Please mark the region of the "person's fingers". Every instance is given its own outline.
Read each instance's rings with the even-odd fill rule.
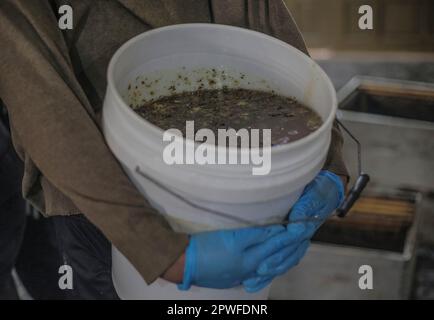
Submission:
[[[245,291],[249,293],[254,293],[259,291],[270,285],[274,278],[275,277],[255,277],[244,281],[243,284]]]
[[[278,251],[260,263],[259,267],[257,269],[257,274],[261,276],[269,276],[270,274],[274,274],[274,270],[290,257],[290,256],[294,254],[297,249],[300,245],[300,243],[295,243],[282,249]]]
[[[246,251],[247,263],[256,264],[257,261],[261,261],[265,259],[279,250],[288,246],[293,243],[299,242],[303,237],[305,232],[305,228],[303,224],[296,223],[298,224],[293,224],[289,227],[290,233],[287,228],[284,232],[280,233],[271,237],[265,241],[254,246],[253,246]]]
[[[316,230],[316,224],[313,222],[301,222],[297,223],[291,223],[286,226],[286,229],[289,234],[292,235],[291,240],[292,238],[292,243],[296,242],[300,242],[303,240],[310,239]]]
[[[274,270],[276,271],[275,276],[280,275],[286,272],[293,267],[297,265],[304,256],[306,253],[310,245],[310,241],[306,240],[298,247],[295,253],[291,256],[283,263]]]
[[[260,227],[248,228],[240,229],[233,231],[226,231],[229,232],[233,232],[233,241],[238,242],[239,246],[243,248],[247,248],[254,245],[262,243],[270,238],[271,238],[286,231],[282,225],[272,225],[274,226]]]
[[[259,275],[264,275],[268,274],[269,270],[272,270],[278,266],[284,261],[292,255],[303,241],[311,239],[313,235],[316,231],[316,225],[310,222],[304,224],[305,229],[303,233],[293,242],[286,247],[279,250],[275,253],[265,259],[259,266],[257,271]],[[293,225],[288,225],[287,230],[289,232],[293,232],[294,227],[298,224],[291,224]]]
[[[316,206],[312,203],[308,205],[302,204],[295,204],[291,210],[289,214],[289,221],[293,221],[296,222],[300,221],[300,223],[309,223],[311,227],[313,223],[314,228],[312,230],[318,229],[328,216],[328,214],[324,216],[323,207],[320,205]]]
[[[310,241],[305,240],[294,250],[293,250],[292,254],[287,255],[286,259],[281,263],[277,265],[273,263],[273,266],[269,265],[262,266],[263,264],[260,265],[257,272],[261,276],[276,276],[280,275],[284,273],[293,267],[298,264],[305,254],[310,244]],[[287,250],[290,251],[290,249]]]
[[[306,199],[301,199],[297,201],[291,209],[290,213],[289,214],[289,220],[291,221],[295,221],[304,219],[311,218],[317,214],[321,209],[322,205],[316,202],[311,199],[305,198]]]
[[[311,239],[317,230],[321,225],[323,221],[316,221],[314,222],[306,222],[305,224],[305,228],[306,230],[304,234],[304,238],[301,240],[306,240]]]

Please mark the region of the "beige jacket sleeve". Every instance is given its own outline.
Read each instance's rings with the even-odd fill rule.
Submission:
[[[1,0],[0,8],[0,96],[9,111],[11,123],[15,137],[28,158],[34,163],[47,180],[73,201],[79,210],[85,214],[134,265],[148,283],[152,282],[168,268],[183,252],[188,242],[187,236],[173,232],[163,218],[158,215],[135,189],[126,176],[106,145],[102,135],[95,122],[92,110],[74,75],[63,37],[57,26],[57,21],[47,1],[9,0]]]

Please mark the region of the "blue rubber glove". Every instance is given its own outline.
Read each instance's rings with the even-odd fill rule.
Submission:
[[[288,237],[285,226],[277,225],[276,226],[249,228],[200,233],[192,235],[186,251],[186,258],[184,270],[183,283],[177,286],[181,290],[187,290],[193,285],[203,287],[223,289],[241,285],[244,280],[254,276],[260,263],[270,256],[282,249],[286,243],[285,241]]]
[[[294,241],[281,250],[264,260],[259,266],[257,270],[257,276],[249,279],[243,282],[245,290],[251,292],[257,291],[267,286],[273,279],[273,278],[286,272],[291,268],[298,264],[305,254],[309,246],[310,240],[316,231],[320,226],[334,211],[342,202],[344,198],[344,187],[340,177],[328,171],[321,171],[312,182],[307,185],[301,196],[292,208],[289,215],[289,219],[293,221],[315,217],[319,217],[319,221],[294,223],[287,225],[287,232],[297,234]]]

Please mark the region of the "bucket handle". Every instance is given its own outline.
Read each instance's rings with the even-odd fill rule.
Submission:
[[[345,127],[341,121],[336,118],[336,121],[340,127],[344,130],[357,145],[358,177],[355,182],[353,186],[348,193],[340,206],[336,211],[337,216],[341,218],[345,217],[350,210],[354,204],[356,202],[367,185],[370,179],[369,175],[363,172],[362,168],[361,145],[358,139]]]
[[[296,223],[324,221],[320,216],[315,216],[307,218],[297,219],[293,220],[287,219],[283,221],[277,221],[273,223],[268,222],[265,224],[257,224],[251,221],[235,216],[235,215],[217,210],[204,207],[193,202],[183,196],[150,176],[141,170],[140,166],[136,166],[135,171],[143,178],[149,181],[159,188],[164,190],[181,201],[196,209],[228,219],[246,226],[247,227],[254,227],[267,226],[275,224],[279,224],[286,225]],[[347,194],[339,208],[337,208],[334,214],[341,218],[345,217],[359,197],[367,185],[370,179],[369,175],[362,171],[361,145],[358,139],[336,118],[336,121],[341,128],[346,132],[357,145],[358,172],[359,176],[353,186]]]
[[[274,225],[278,224],[285,225],[296,223],[323,221],[323,217],[315,216],[307,218],[288,220],[272,222],[268,222],[263,224],[258,224],[253,222],[236,216],[232,214],[213,209],[207,208],[197,204],[191,201],[175,191],[150,176],[141,170],[140,166],[136,166],[135,171],[143,178],[154,184],[156,186],[164,190],[173,196],[192,207],[196,209],[228,219],[232,220],[246,227],[258,227]]]

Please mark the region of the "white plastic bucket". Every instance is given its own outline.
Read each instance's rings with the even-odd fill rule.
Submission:
[[[108,73],[108,87],[104,103],[103,116],[104,135],[109,146],[122,165],[133,182],[143,194],[168,220],[174,229],[188,233],[241,226],[236,221],[199,210],[167,192],[139,174],[137,168],[183,197],[198,205],[231,214],[258,224],[283,220],[306,184],[314,178],[324,164],[331,138],[331,130],[337,107],[335,91],[328,77],[316,63],[297,49],[279,40],[258,32],[235,27],[212,24],[185,24],[159,28],[142,34],[130,40],[117,51],[110,63]],[[323,120],[323,125],[310,135],[292,143],[271,147],[271,172],[267,175],[252,175],[252,165],[167,165],[162,159],[164,144],[162,137],[163,131],[140,117],[128,106],[158,95],[170,94],[168,88],[174,75],[181,73],[188,74],[193,78],[211,68],[232,73],[230,86],[274,91],[283,95],[292,96],[317,111]],[[149,286],[123,255],[113,247],[113,260],[112,273],[116,289],[120,297],[126,299],[267,299],[268,288],[256,294],[248,294],[241,288],[218,290],[194,287],[188,292],[179,291],[176,286],[161,279]],[[196,86],[189,81],[178,85],[179,90],[194,90]],[[127,89],[133,85],[133,94]],[[240,75],[239,79],[233,80],[236,74]],[[152,82],[151,90],[146,80]]]

